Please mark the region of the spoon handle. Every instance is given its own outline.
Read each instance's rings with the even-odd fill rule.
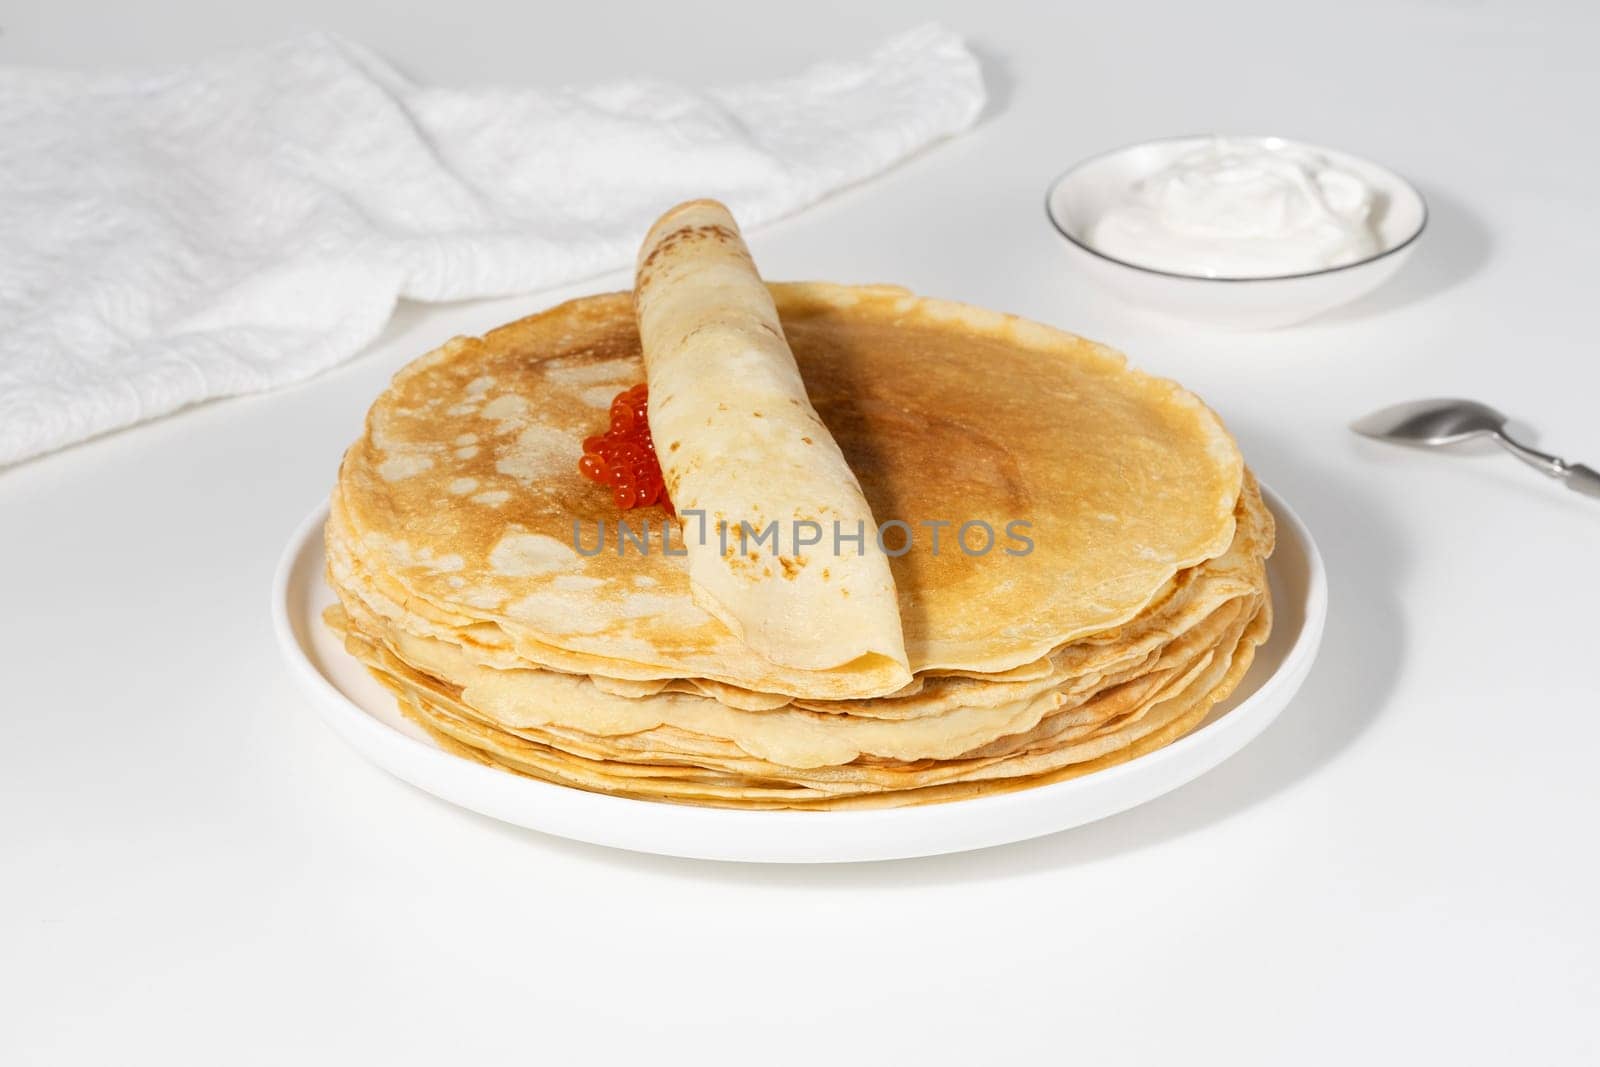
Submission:
[[[1512,438],[1502,427],[1494,436],[1495,441],[1512,455],[1532,467],[1551,477],[1562,478],[1567,465],[1563,460],[1553,455],[1539,451]]]
[[[1581,464],[1564,464],[1564,469],[1560,476],[1568,488],[1583,494],[1600,498],[1600,472]]]
[[[1558,457],[1536,450],[1513,439],[1503,429],[1494,436],[1496,441],[1514,456],[1538,470],[1561,481],[1570,489],[1583,494],[1600,498],[1600,472],[1582,464],[1570,463]]]

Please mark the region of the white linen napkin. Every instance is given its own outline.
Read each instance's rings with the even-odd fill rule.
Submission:
[[[351,356],[378,333],[399,297],[430,301],[501,295],[551,286],[626,265],[653,217],[676,201],[699,196],[719,197],[749,226],[769,222],[974,123],[985,99],[978,63],[956,35],[933,25],[897,37],[861,61],[822,64],[789,79],[705,91],[641,80],[581,88],[448,90],[415,85],[359,46],[323,34],[158,73],[112,76],[0,69],[0,465],[206,400],[300,381]]]

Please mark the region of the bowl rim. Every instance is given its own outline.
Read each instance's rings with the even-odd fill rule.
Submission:
[[[1273,134],[1223,134],[1212,132],[1174,135],[1131,142],[1107,149],[1079,160],[1060,172],[1047,186],[1044,201],[1045,214],[1051,225],[1062,238],[1083,252],[1114,265],[1145,274],[1197,282],[1246,283],[1298,280],[1332,274],[1368,265],[1403,251],[1413,245],[1427,229],[1430,219],[1429,204],[1416,184],[1391,167],[1356,153]],[[1107,254],[1069,232],[1057,217],[1053,204],[1057,189],[1077,172],[1103,159],[1141,147],[1207,139],[1231,139],[1279,142],[1317,151],[1330,152],[1349,157],[1388,174],[1416,198],[1421,210],[1421,217],[1415,229],[1404,240],[1364,258],[1347,263],[1288,274],[1232,276],[1219,277],[1172,271],[1142,265]]]

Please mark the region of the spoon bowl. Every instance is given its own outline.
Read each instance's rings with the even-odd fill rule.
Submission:
[[[1435,399],[1409,402],[1377,411],[1353,423],[1352,429],[1366,436],[1395,443],[1424,447],[1446,446],[1485,436],[1502,437],[1508,418],[1495,409],[1479,402],[1460,399]]]

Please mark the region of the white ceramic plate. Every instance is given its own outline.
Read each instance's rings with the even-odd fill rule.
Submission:
[[[295,531],[278,566],[272,595],[275,630],[289,668],[327,724],[371,761],[407,782],[462,807],[544,833],[617,848],[684,857],[751,862],[839,862],[893,859],[956,852],[1018,841],[1069,829],[1130,808],[1181,787],[1239,750],[1273,721],[1297,691],[1315,659],[1326,615],[1326,587],[1322,560],[1308,531],[1282,500],[1263,492],[1278,521],[1278,546],[1269,566],[1276,615],[1273,633],[1235,694],[1215,709],[1200,728],[1165,748],[1082,778],[990,797],[902,809],[832,812],[727,810],[623,799],[546,783],[494,769],[440,750],[421,729],[400,716],[393,699],[325,628],[319,616],[334,597],[323,580],[322,507]]]

